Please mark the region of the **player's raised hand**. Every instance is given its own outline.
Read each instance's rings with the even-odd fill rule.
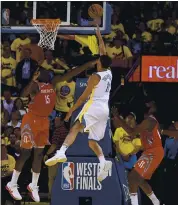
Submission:
[[[97,26],[96,31],[96,35],[99,36],[100,35],[100,31],[98,23],[96,26]]]
[[[96,17],[95,19],[94,17],[93,24],[94,25],[101,25],[101,17]]]

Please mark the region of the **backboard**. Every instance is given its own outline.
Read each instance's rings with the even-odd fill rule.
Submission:
[[[49,18],[51,19],[60,18],[62,22],[58,33],[65,34],[95,34],[95,27],[87,26],[83,26],[81,22],[81,17],[83,19],[90,20],[88,14],[88,9],[90,5],[95,4],[100,4],[103,8],[103,14],[102,23],[100,29],[102,34],[109,34],[111,27],[111,22],[112,8],[108,3],[104,2],[82,2],[84,1],[77,2],[45,1],[39,1],[29,2],[23,1],[25,2],[2,2],[2,33],[37,33],[36,29],[30,24],[30,19],[43,18]],[[7,18],[9,14],[9,20]],[[79,13],[81,9],[81,14]]]

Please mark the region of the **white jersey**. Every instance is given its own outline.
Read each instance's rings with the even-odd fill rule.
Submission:
[[[112,74],[110,70],[106,70],[108,71],[99,72],[95,73],[101,77],[99,78],[101,78],[99,83],[95,86],[90,97],[91,100],[91,97],[93,101],[98,100],[96,101],[100,101],[104,103],[108,103],[110,95],[111,86],[112,78]]]
[[[111,86],[112,78],[112,74],[110,70],[100,72],[95,73],[101,77],[100,81],[93,89],[88,101],[85,104],[83,108],[79,114],[76,119],[80,121],[84,126],[84,130],[85,132],[89,131],[89,139],[97,140],[101,140],[104,136],[105,131],[107,123],[109,116],[109,107],[108,103],[110,95]]]

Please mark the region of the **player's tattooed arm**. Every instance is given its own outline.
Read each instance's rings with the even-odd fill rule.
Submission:
[[[84,64],[84,65],[79,66],[74,69],[70,70],[69,72],[62,76],[55,76],[52,81],[53,86],[56,87],[56,84],[60,82],[67,81],[71,80],[74,76],[76,76],[86,70],[90,68],[93,68],[97,62],[97,60],[95,60]]]
[[[97,25],[96,35],[99,41],[99,45],[100,55],[106,55],[106,50],[104,42],[100,32],[99,26]]]

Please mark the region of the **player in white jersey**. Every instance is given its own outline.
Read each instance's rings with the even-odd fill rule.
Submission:
[[[101,147],[100,146],[97,141],[103,139],[109,115],[109,108],[108,104],[110,93],[112,77],[112,74],[109,68],[111,64],[111,59],[106,55],[106,51],[103,40],[99,30],[98,26],[96,33],[99,41],[100,53],[100,57],[97,61],[97,73],[93,74],[88,80],[88,84],[84,92],[80,97],[72,108],[71,108],[66,117],[65,120],[68,121],[74,111],[78,109],[85,101],[86,103],[82,110],[76,119],[74,124],[66,138],[61,148],[56,152],[55,156],[47,160],[45,164],[49,166],[52,166],[59,162],[65,162],[67,159],[65,153],[68,147],[72,145],[75,140],[77,135],[80,131],[89,132],[89,137],[88,135],[89,142],[89,146],[94,152],[97,156],[100,162],[100,170],[98,174],[98,180],[101,181],[107,177],[109,171],[112,167],[112,161],[106,161]],[[87,98],[89,100],[86,102]]]

